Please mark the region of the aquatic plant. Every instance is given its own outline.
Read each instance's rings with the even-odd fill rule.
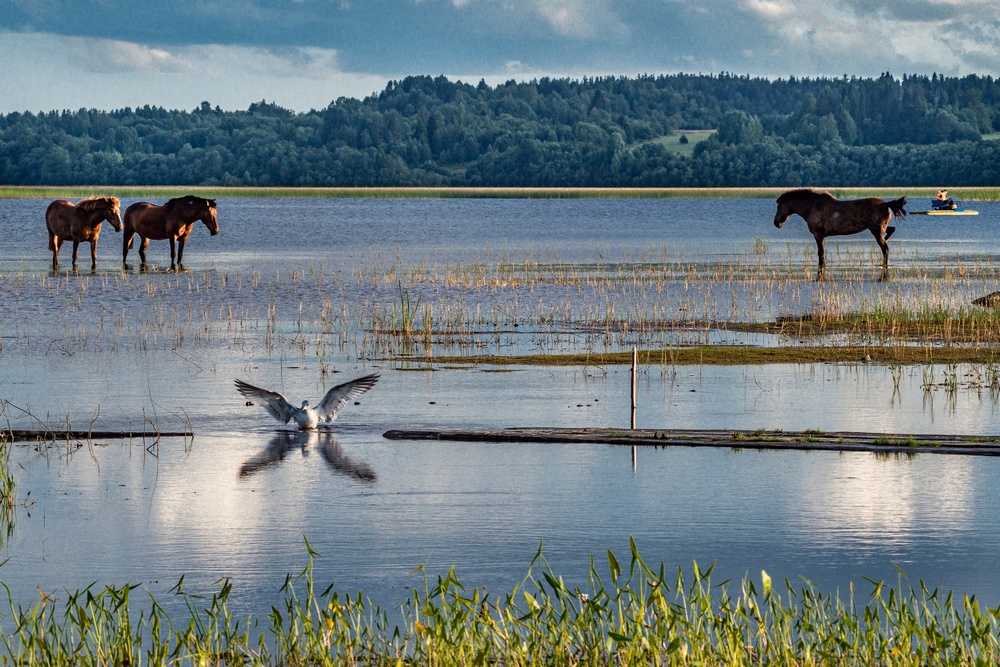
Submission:
[[[131,602],[137,584],[88,588],[58,596],[45,593],[27,609],[10,601],[10,619],[3,622],[3,661],[21,665],[134,664],[355,665],[359,664],[466,665],[876,665],[987,665],[1000,661],[997,610],[983,608],[975,598],[927,588],[923,582],[906,588],[902,571],[896,586],[866,579],[871,592],[859,601],[853,583],[846,597],[821,591],[808,580],[796,588],[787,579],[780,586],[763,570],[758,578],[712,583],[712,569],[693,564],[691,574],[646,565],[632,540],[627,568],[608,550],[606,572],[600,573],[592,557],[589,575],[578,585],[569,584],[549,568],[540,547],[523,582],[501,597],[461,584],[453,569],[437,577],[424,573],[424,586],[399,606],[401,622],[392,625],[386,613],[361,594],[343,596],[330,588],[317,592],[313,576],[315,553],[307,543],[308,563],[297,576],[288,575],[280,592],[284,599],[264,618],[235,619],[227,606],[233,585],[225,579],[209,598],[187,593],[181,580],[172,591],[183,600],[190,618],[175,623],[154,598],[136,619]]]
[[[17,482],[12,467],[10,456],[12,443],[3,432],[0,432],[0,532],[6,540],[12,535],[15,523],[17,503]]]

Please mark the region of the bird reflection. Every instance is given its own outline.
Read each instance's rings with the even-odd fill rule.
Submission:
[[[335,473],[342,474],[365,483],[373,483],[378,479],[375,471],[364,462],[354,460],[345,454],[337,442],[333,431],[279,431],[273,436],[264,450],[246,461],[240,468],[239,474],[241,478],[251,476],[264,469],[277,464],[298,450],[303,457],[308,456],[312,449],[318,449],[325,462]]]
[[[337,442],[332,432],[318,433],[320,452],[329,467],[335,472],[344,474],[357,480],[368,483],[373,483],[377,480],[376,473],[366,463],[354,460],[347,456]]]

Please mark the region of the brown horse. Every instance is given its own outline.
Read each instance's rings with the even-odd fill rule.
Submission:
[[[135,202],[127,208],[124,216],[123,265],[128,269],[126,262],[128,252],[131,247],[133,236],[138,234],[140,241],[138,250],[143,269],[146,265],[146,250],[149,240],[170,240],[171,269],[183,269],[182,258],[185,243],[196,221],[201,220],[213,236],[219,232],[216,200],[203,198],[190,195],[169,200],[164,205],[157,205],[147,202]],[[175,266],[175,239],[177,243],[176,262]]]
[[[116,232],[121,231],[123,223],[120,213],[120,203],[118,198],[113,197],[84,199],[75,205],[66,200],[54,200],[47,208],[45,216],[49,239],[48,248],[53,254],[53,269],[58,268],[58,255],[63,242],[73,241],[72,258],[72,266],[76,265],[79,243],[86,241],[90,243],[92,263],[92,270],[96,270],[96,250],[102,222],[107,221],[111,223]]]
[[[838,200],[828,193],[807,189],[797,189],[785,192],[776,200],[777,208],[773,223],[778,229],[792,214],[797,214],[805,220],[817,244],[819,262],[817,280],[823,279],[824,263],[824,239],[829,236],[853,234],[868,230],[872,233],[883,254],[883,279],[888,277],[888,248],[887,241],[896,228],[887,226],[895,214],[904,219],[906,200],[902,198],[889,202],[875,198],[844,201]]]

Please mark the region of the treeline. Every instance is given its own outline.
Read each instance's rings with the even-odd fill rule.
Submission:
[[[762,79],[727,74],[555,79],[478,86],[420,75],[389,83],[384,91],[363,100],[341,98],[322,109],[299,114],[262,101],[243,111],[224,111],[205,102],[192,111],[146,107],[113,111],[87,110],[0,114],[0,183],[18,185],[427,186],[620,186],[675,187],[828,184],[867,186],[979,186],[1000,184],[1000,143],[982,138],[1000,130],[1000,82],[990,77],[905,76],[898,80],[887,73],[877,78]],[[718,130],[688,152],[664,139],[681,130]]]

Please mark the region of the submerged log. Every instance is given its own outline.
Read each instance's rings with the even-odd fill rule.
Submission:
[[[0,433],[0,440],[5,439],[16,442],[27,441],[33,442],[80,441],[87,441],[97,439],[117,439],[121,440],[140,439],[156,439],[166,437],[193,437],[195,433],[188,431],[169,432],[165,431],[134,432],[130,431],[86,431],[31,429],[2,429]]]
[[[656,429],[548,428],[512,428],[483,430],[389,430],[382,437],[393,440],[439,440],[483,442],[590,443],[631,446],[674,447],[722,447],[734,449],[856,451],[890,454],[910,454],[925,453],[1000,456],[1000,437],[965,435],[892,434],[863,432],[771,431]]]

